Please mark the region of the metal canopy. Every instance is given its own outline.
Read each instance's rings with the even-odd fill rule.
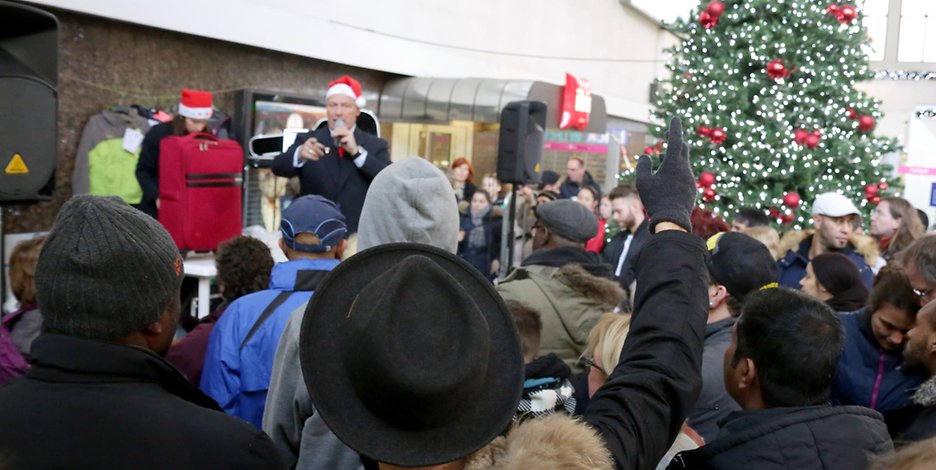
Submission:
[[[562,87],[540,81],[502,80],[472,78],[460,79],[406,78],[387,82],[380,96],[378,114],[379,120],[419,122],[444,122],[456,120],[493,123],[498,122],[501,110],[512,101],[530,100],[546,102],[548,109],[547,128],[558,128]],[[607,116],[604,100],[600,96],[592,95],[592,109],[589,120],[589,126],[584,132],[602,133],[606,131]]]

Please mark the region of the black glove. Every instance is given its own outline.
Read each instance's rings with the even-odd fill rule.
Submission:
[[[650,218],[650,232],[654,233],[656,224],[665,221],[674,223],[691,232],[690,215],[694,207],[697,190],[694,177],[689,162],[688,149],[682,139],[682,125],[679,118],[672,118],[667,135],[667,147],[665,156],[657,172],[653,174],[651,158],[643,154],[639,159],[636,172],[636,185],[642,202]]]

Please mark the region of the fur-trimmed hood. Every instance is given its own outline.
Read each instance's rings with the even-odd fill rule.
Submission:
[[[936,405],[936,376],[935,376],[928,379],[928,380],[918,387],[912,398],[914,404],[926,407]]]
[[[877,243],[871,236],[858,234],[850,234],[849,241],[855,252],[861,255],[868,266],[875,266],[879,255],[879,251]],[[778,252],[781,256],[785,255],[788,251],[798,251],[800,245],[807,237],[811,236],[816,232],[813,230],[802,230],[786,232],[781,239],[778,248]]]
[[[589,273],[581,266],[573,263],[563,266],[555,273],[554,278],[558,281],[579,293],[585,297],[599,301],[613,307],[620,305],[627,297],[626,293],[617,282],[595,276]]]
[[[465,470],[514,470],[544,468],[584,470],[614,469],[613,460],[602,439],[595,430],[583,422],[565,415],[554,415],[538,419],[529,420],[513,427],[506,436],[499,437],[471,456],[466,465]]]

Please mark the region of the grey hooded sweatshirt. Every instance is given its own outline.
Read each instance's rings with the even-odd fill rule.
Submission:
[[[458,209],[452,188],[446,176],[430,162],[418,157],[409,157],[392,164],[379,173],[372,181],[364,202],[358,233],[358,249],[362,251],[381,244],[397,242],[411,242],[428,244],[456,253],[459,222]],[[334,435],[316,412],[307,390],[300,366],[299,343],[302,319],[307,305],[303,304],[292,313],[278,344],[261,427],[273,440],[283,459],[294,469],[346,469],[363,468],[359,454],[345,445]]]

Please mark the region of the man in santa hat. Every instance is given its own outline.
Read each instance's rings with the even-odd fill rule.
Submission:
[[[365,196],[372,179],[390,163],[387,141],[356,128],[356,120],[366,102],[361,93],[361,83],[345,74],[329,84],[326,99],[328,125],[308,133],[298,135],[294,144],[285,152],[275,157],[271,167],[276,175],[288,177],[299,175],[301,195],[312,194],[320,195],[336,203],[347,220],[349,233],[356,233]]]

